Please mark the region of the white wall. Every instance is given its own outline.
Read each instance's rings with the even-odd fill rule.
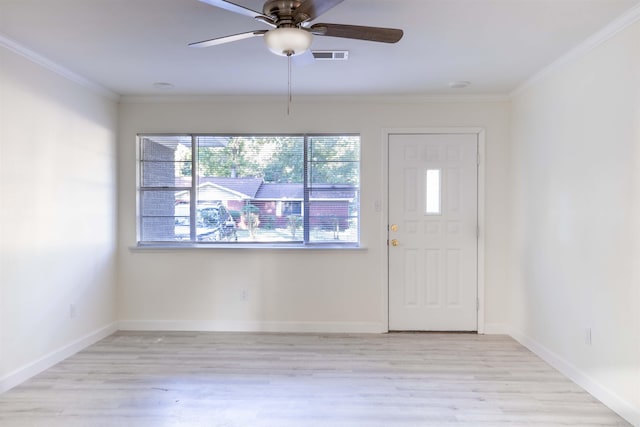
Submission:
[[[0,392],[113,328],[117,319],[124,328],[364,331],[386,331],[386,232],[383,214],[374,210],[375,201],[384,201],[384,128],[479,127],[486,129],[486,198],[485,325],[490,332],[510,328],[517,337],[623,415],[640,423],[640,272],[638,234],[640,166],[640,24],[636,24],[592,52],[526,88],[510,102],[502,100],[446,100],[403,98],[296,98],[292,116],[286,117],[284,98],[125,99],[121,106],[0,47],[0,331]],[[362,134],[362,251],[311,251],[247,249],[135,250],[135,134],[153,132],[356,132]],[[592,329],[592,345],[585,344],[586,328]],[[249,301],[241,302],[240,290],[249,289]],[[75,304],[78,316],[70,318],[68,305]]]
[[[383,199],[383,186],[386,155],[383,151],[383,129],[427,127],[431,126],[482,127],[486,129],[487,210],[486,239],[486,322],[501,325],[507,321],[507,299],[506,274],[503,261],[506,256],[507,231],[505,227],[508,189],[507,178],[509,104],[503,100],[453,101],[351,98],[336,99],[294,98],[292,115],[287,117],[285,97],[244,99],[188,99],[184,100],[124,99],[120,109],[119,193],[120,237],[119,316],[125,328],[247,329],[349,331],[386,331],[386,226],[383,222],[383,214],[374,210],[375,201]],[[188,250],[130,250],[136,243],[135,143],[138,132],[357,132],[362,138],[361,206],[363,251],[323,251],[210,249]],[[249,289],[249,301],[241,302],[240,289]]]
[[[640,91],[640,23],[636,23],[587,54],[538,81],[514,97],[512,119],[513,240],[510,277],[512,285],[511,320],[515,336],[539,352],[620,413],[640,424]],[[592,345],[587,345],[585,336],[587,327],[592,330]]]
[[[0,393],[86,344],[89,338],[115,322],[115,253],[116,249],[115,180],[117,104],[8,50],[0,47],[0,262]],[[73,302],[77,316],[70,318],[70,306]]]

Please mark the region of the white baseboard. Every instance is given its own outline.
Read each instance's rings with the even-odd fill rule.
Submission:
[[[640,409],[635,407],[630,403],[624,400],[600,384],[584,372],[538,342],[519,331],[511,331],[510,334],[513,338],[570,379],[615,412],[635,426],[640,427]]]
[[[241,321],[177,321],[157,320],[153,321],[143,320],[126,320],[119,322],[118,329],[134,331],[199,331],[222,332],[270,332],[293,333],[387,333],[387,327],[381,323],[355,322],[295,322],[279,321],[263,322]]]
[[[484,334],[491,335],[510,335],[511,330],[507,324],[501,323],[484,323]]]
[[[117,323],[113,323],[90,333],[30,363],[11,372],[2,378],[0,378],[0,393],[3,393],[58,363],[117,331]]]

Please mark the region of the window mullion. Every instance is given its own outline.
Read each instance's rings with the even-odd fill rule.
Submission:
[[[309,187],[310,183],[309,174],[310,173],[309,168],[310,163],[309,161],[310,151],[308,135],[304,135],[303,152],[303,229],[304,243],[307,244],[310,240],[310,216],[309,218],[310,208],[309,202],[310,194]]]
[[[197,235],[197,202],[198,172],[198,160],[197,137],[192,134],[191,141],[191,147],[192,151],[191,160],[191,175],[190,202],[190,218],[189,222],[190,226],[190,240],[195,243]]]
[[[144,152],[143,150],[144,146],[143,142],[144,138],[138,137],[137,140],[137,154],[138,158],[136,159],[138,163],[137,167],[136,182],[138,188],[137,195],[136,216],[137,214],[137,232],[136,232],[138,241],[146,240],[143,229],[143,212],[142,207],[143,191],[142,189],[144,184],[143,179],[143,166]]]

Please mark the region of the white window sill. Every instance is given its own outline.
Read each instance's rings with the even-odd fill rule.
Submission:
[[[305,245],[301,244],[272,244],[268,243],[260,244],[226,243],[204,244],[193,243],[187,244],[174,244],[169,243],[165,244],[141,244],[129,247],[129,250],[133,252],[185,250],[213,250],[227,249],[236,250],[240,249],[245,250],[282,250],[305,251],[331,250],[366,251],[368,248],[351,244],[309,244]]]

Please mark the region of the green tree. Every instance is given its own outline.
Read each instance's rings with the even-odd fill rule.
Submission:
[[[268,183],[302,183],[304,178],[304,138],[299,136],[244,136],[240,137],[228,137],[224,146],[220,146],[220,137],[210,144],[200,143],[198,153],[199,157],[198,170],[199,176],[236,177],[261,177]],[[309,176],[312,183],[359,185],[359,136],[318,136],[309,138],[308,154],[309,158]]]
[[[304,175],[303,139],[299,137],[275,137],[271,142],[271,155],[268,162],[263,168],[265,182],[274,183],[302,183]]]
[[[312,183],[341,184],[359,185],[359,141],[358,137],[346,136],[332,137],[321,136],[311,138],[309,147],[310,169],[310,178]]]
[[[252,138],[240,137],[230,137],[225,146],[214,145],[200,142],[198,149],[198,172],[200,176],[232,177],[234,176],[243,177],[260,176],[255,174],[259,169],[259,165],[255,164],[254,156],[250,155],[255,149],[256,142]]]
[[[210,144],[200,142],[198,153],[198,171],[201,176],[234,177],[262,177],[267,182],[283,183],[290,182],[302,182],[303,161],[302,156],[303,151],[302,138],[298,137],[266,136],[256,136],[252,137],[243,136],[239,137],[229,137],[224,146],[220,146],[219,138]]]
[[[175,153],[175,162],[181,162],[177,164],[178,166],[176,176],[187,177],[192,177],[191,148],[190,144],[189,146],[180,143],[176,146]]]

